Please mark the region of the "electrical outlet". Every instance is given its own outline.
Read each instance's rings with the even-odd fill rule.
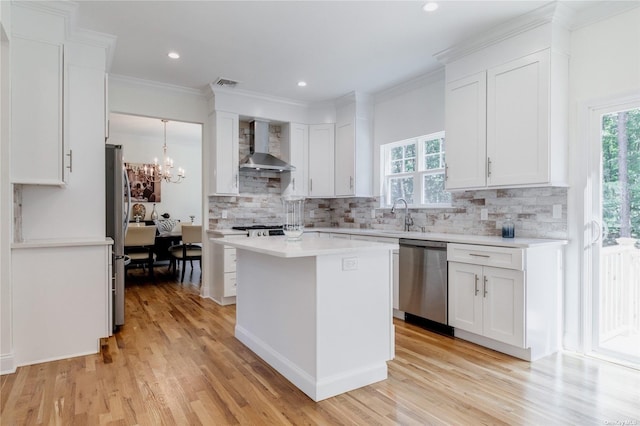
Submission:
[[[554,204],[553,207],[553,218],[556,219],[561,219],[562,217],[562,205],[558,204]]]
[[[310,214],[309,212],[310,218],[314,218],[315,216],[314,210],[310,210]]]
[[[488,209],[484,208],[482,209],[481,210],[481,220],[488,220]]]
[[[342,261],[342,270],[345,271],[353,271],[358,269],[358,258],[356,257],[350,257],[348,258],[343,258]]]
[[[222,219],[226,219],[228,218],[228,214],[227,210],[222,210],[221,213],[221,217]]]

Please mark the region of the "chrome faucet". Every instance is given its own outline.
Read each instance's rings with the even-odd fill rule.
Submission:
[[[410,231],[410,226],[414,225],[413,220],[410,216],[408,209],[408,204],[405,199],[401,198],[399,198],[395,200],[391,209],[391,213],[395,215],[395,210],[397,202],[403,202],[405,206],[405,210],[404,229],[406,231]]]

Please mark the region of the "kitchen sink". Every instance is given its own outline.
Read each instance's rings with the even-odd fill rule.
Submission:
[[[384,231],[375,231],[381,233],[381,234],[399,236],[403,236],[407,234],[409,232],[407,231],[388,231],[382,230]]]

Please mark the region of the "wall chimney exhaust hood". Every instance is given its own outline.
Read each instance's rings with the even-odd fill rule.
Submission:
[[[280,172],[295,170],[295,167],[287,163],[268,153],[269,139],[269,123],[266,121],[255,120],[250,123],[250,154],[240,162],[240,168],[246,170],[266,170]]]

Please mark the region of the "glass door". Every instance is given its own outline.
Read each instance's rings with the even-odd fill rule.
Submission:
[[[591,163],[592,201],[591,222],[593,230],[590,250],[586,251],[591,271],[591,331],[591,342],[587,350],[595,355],[640,368],[640,98],[633,101],[592,110],[591,121]]]

